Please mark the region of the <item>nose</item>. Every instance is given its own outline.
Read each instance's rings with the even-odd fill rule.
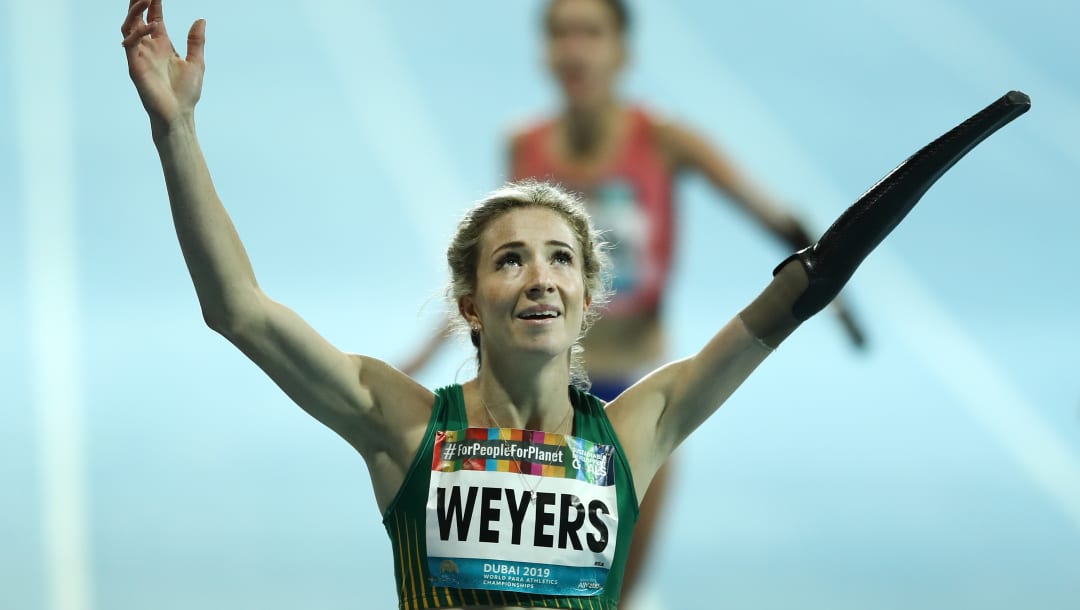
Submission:
[[[528,283],[527,292],[530,298],[538,298],[545,294],[555,292],[555,285],[551,275],[551,271],[544,265],[536,265]]]

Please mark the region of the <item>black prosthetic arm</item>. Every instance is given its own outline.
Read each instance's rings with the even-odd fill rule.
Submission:
[[[815,244],[798,252],[777,267],[774,275],[792,258],[797,258],[806,270],[810,284],[793,306],[792,313],[797,320],[804,321],[831,302],[862,261],[897,225],[936,181],[969,151],[1000,128],[1028,110],[1031,104],[1028,96],[1018,91],[1011,91],[914,154],[871,188],[840,216]]]
[[[792,255],[775,268],[773,282],[755,301],[740,314],[750,330],[767,344],[774,347],[798,325],[825,307],[833,300],[861,262],[897,225],[936,181],[969,151],[997,130],[1030,109],[1030,100],[1023,92],[1011,91],[914,154],[872,187],[841,215],[815,244]],[[796,259],[801,265],[788,265]]]

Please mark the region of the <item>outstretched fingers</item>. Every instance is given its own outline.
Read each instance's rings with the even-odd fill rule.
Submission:
[[[198,19],[191,27],[188,34],[186,61],[200,65],[204,64],[205,31],[206,21],[203,19]]]

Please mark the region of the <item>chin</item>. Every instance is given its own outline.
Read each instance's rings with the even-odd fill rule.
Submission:
[[[581,86],[576,86],[572,87],[566,87],[563,91],[566,102],[569,107],[576,109],[587,109],[595,106],[597,96],[591,93],[588,88]]]
[[[544,337],[533,337],[522,340],[517,346],[517,350],[522,353],[526,353],[532,355],[554,357],[565,354],[570,350],[573,345],[574,341],[568,341],[564,338]]]

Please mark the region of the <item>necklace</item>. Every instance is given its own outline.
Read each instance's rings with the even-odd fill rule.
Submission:
[[[486,413],[490,422],[500,429],[504,427],[497,420],[487,404],[478,388],[478,398]],[[553,433],[557,433],[567,422],[573,412],[573,406],[572,403],[563,419],[555,428]]]
[[[539,477],[535,485],[529,485],[525,476],[519,468],[517,473],[523,487],[529,494],[527,502],[531,505],[539,487],[543,481],[542,475]],[[486,413],[491,424],[500,429],[504,428],[497,420],[484,399],[482,393],[478,388],[477,396]],[[570,416],[574,411],[572,402],[567,413],[559,424],[554,428],[557,431],[562,428],[570,418]]]

